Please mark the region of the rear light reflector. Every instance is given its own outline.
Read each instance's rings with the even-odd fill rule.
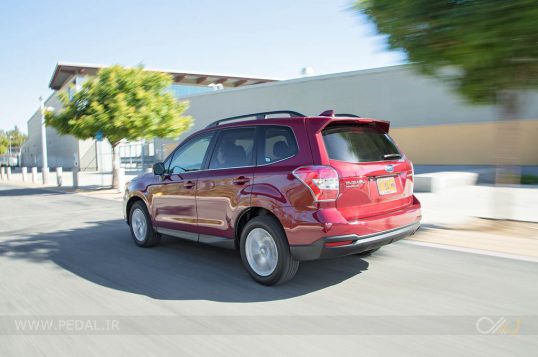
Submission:
[[[311,166],[303,166],[298,168],[293,171],[293,175],[305,185],[311,192],[315,201],[332,201],[336,200],[339,194],[339,176],[335,169],[329,166],[323,166],[313,165]]]
[[[347,240],[345,241],[327,242],[325,243],[325,247],[336,247],[348,245],[352,244],[354,242],[351,240]]]
[[[414,191],[414,177],[415,179],[414,172],[414,166],[412,162],[409,162],[410,166],[411,169],[409,174],[410,179],[411,191],[411,195]]]

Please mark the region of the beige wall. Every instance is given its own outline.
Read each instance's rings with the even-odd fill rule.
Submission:
[[[179,142],[175,142],[173,143],[167,144],[163,144],[163,159],[167,157],[178,145]]]
[[[538,165],[538,119],[534,120],[514,120],[510,124],[494,122],[452,125],[441,125],[405,128],[395,128],[390,130],[390,134],[397,142],[400,147],[413,162],[418,165],[496,165],[495,155],[497,151],[496,138],[506,132],[506,125],[512,125],[519,137],[518,142],[514,149],[513,153],[516,160],[511,164],[520,165]],[[177,142],[165,145],[164,150],[166,156],[177,146]]]
[[[464,124],[441,125],[391,129],[390,134],[406,154],[417,165],[484,165],[496,163],[496,153],[498,152],[497,137],[507,132],[507,125],[511,125],[517,132],[519,139],[513,150],[515,165],[538,165],[538,119],[533,120],[515,120],[508,123],[492,122]]]

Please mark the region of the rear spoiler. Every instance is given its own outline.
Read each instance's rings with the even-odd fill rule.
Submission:
[[[385,133],[389,133],[390,121],[379,120],[370,118],[363,118],[356,116],[352,115],[340,114],[335,114],[333,110],[329,110],[322,113],[316,117],[309,117],[307,120],[309,126],[317,132],[319,132],[331,123],[356,123],[370,125],[375,127],[379,129]]]

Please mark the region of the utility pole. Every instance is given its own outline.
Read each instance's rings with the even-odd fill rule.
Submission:
[[[48,164],[48,160],[46,136],[45,115],[45,110],[44,101],[42,96],[39,97],[40,102],[41,122],[41,130],[42,152],[42,172],[43,184],[48,184],[48,170],[49,172]]]

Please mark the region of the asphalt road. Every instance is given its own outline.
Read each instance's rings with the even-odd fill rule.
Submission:
[[[90,355],[230,355],[234,356],[317,355],[449,355],[528,356],[538,351],[538,264],[515,260],[413,245],[404,241],[385,247],[373,255],[304,263],[293,281],[281,286],[265,287],[254,283],[243,269],[238,252],[201,245],[166,237],[158,248],[144,249],[135,246],[122,216],[120,202],[41,190],[0,186],[0,356],[31,355],[77,356]]]

